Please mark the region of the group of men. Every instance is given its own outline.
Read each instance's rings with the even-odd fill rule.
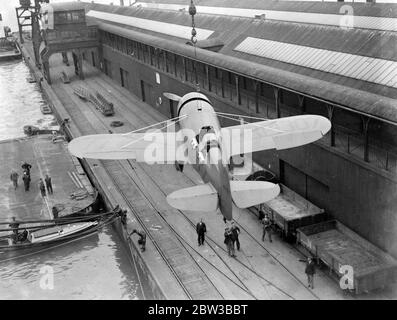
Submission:
[[[30,174],[30,170],[32,166],[26,162],[23,161],[21,166],[23,170],[23,174],[22,179],[24,184],[25,192],[28,191],[29,191],[31,179]],[[18,181],[19,175],[15,169],[11,170],[10,179],[12,181],[15,191],[18,187]]]
[[[233,220],[230,227],[226,227],[224,234],[224,243],[226,244],[229,256],[236,257],[235,252],[235,244],[238,251],[240,250],[240,244],[239,239],[240,229]],[[265,212],[262,206],[259,211],[259,219],[262,225],[262,241],[265,241],[266,235],[268,235],[269,242],[272,242],[272,222],[268,213]],[[314,289],[314,285],[315,263],[313,258],[310,257],[302,261],[306,262],[305,272],[307,276],[308,282],[308,287]],[[196,231],[198,235],[198,246],[204,245],[205,238],[205,234],[207,231],[206,226],[202,218],[199,223],[197,223],[196,227]]]
[[[236,222],[232,221],[231,226],[225,228],[224,237],[224,243],[226,244],[228,251],[228,255],[232,257],[236,257],[235,252],[235,243],[237,248],[238,252],[240,249],[240,243],[238,237],[240,233],[240,229],[239,228],[235,223]]]
[[[28,192],[30,190],[31,176],[30,172],[32,167],[33,166],[25,161],[23,161],[21,166],[23,170],[23,174],[22,178],[24,185],[25,192]],[[53,194],[52,182],[51,178],[47,173],[44,180],[41,177],[38,184],[42,197],[46,197],[46,189],[48,193],[49,194]],[[10,176],[10,180],[12,181],[15,191],[18,187],[18,183],[19,175],[15,169],[12,169]]]
[[[234,257],[235,257],[235,243],[238,251],[239,249],[240,251],[240,243],[238,237],[240,233],[240,229],[239,228],[235,223],[233,220],[230,227],[225,228],[225,235],[224,233],[225,238],[224,243],[226,244],[228,251],[229,256]],[[198,244],[199,246],[204,245],[205,238],[205,234],[207,231],[206,226],[202,218],[199,223],[197,223],[196,227],[196,231],[198,235]]]

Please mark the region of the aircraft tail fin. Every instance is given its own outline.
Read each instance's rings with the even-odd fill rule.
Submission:
[[[280,187],[276,184],[268,182],[262,181],[230,181],[231,194],[233,201],[237,207],[242,208],[247,208],[252,206],[261,204],[274,198],[280,193]]]
[[[173,207],[180,210],[202,211],[207,212],[212,212],[217,210],[218,206],[218,194],[214,187],[209,184],[203,184],[178,190],[173,192],[167,196],[167,202]]]

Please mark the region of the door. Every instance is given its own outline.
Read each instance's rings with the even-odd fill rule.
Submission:
[[[142,79],[141,82],[141,91],[142,101],[145,102],[146,102],[146,98],[145,91],[144,81]]]
[[[153,107],[156,107],[156,102],[155,93],[153,87],[153,86],[142,80],[141,81],[141,86],[142,100]]]
[[[128,79],[129,73],[125,70],[121,68],[120,67],[120,72],[121,86],[127,88],[128,90]]]
[[[93,51],[91,51],[92,64],[95,68],[96,65],[95,60],[95,55]]]
[[[104,68],[105,74],[111,78],[112,78],[111,66],[111,62],[109,60],[105,59],[104,60]]]

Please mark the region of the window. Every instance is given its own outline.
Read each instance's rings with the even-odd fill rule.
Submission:
[[[133,49],[133,41],[128,39],[126,39],[127,45],[127,52],[125,52],[129,55],[131,55],[132,54],[134,50]]]
[[[80,20],[80,16],[79,12],[72,12],[72,20],[75,21],[75,22]]]
[[[67,21],[67,17],[66,13],[62,12],[63,13],[57,13],[55,16],[56,18],[55,21],[56,19],[55,23],[65,23]]]

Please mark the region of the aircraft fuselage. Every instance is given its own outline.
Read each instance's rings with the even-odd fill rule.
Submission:
[[[223,163],[229,163],[222,161],[222,154],[220,136],[221,127],[217,116],[210,102],[206,96],[197,92],[192,92],[182,97],[178,104],[178,115],[180,118],[180,126],[184,133],[187,143],[189,162],[199,174],[205,183],[211,183],[218,193],[219,199],[219,207],[225,217],[231,216],[232,210],[232,200],[231,196],[228,169]]]

